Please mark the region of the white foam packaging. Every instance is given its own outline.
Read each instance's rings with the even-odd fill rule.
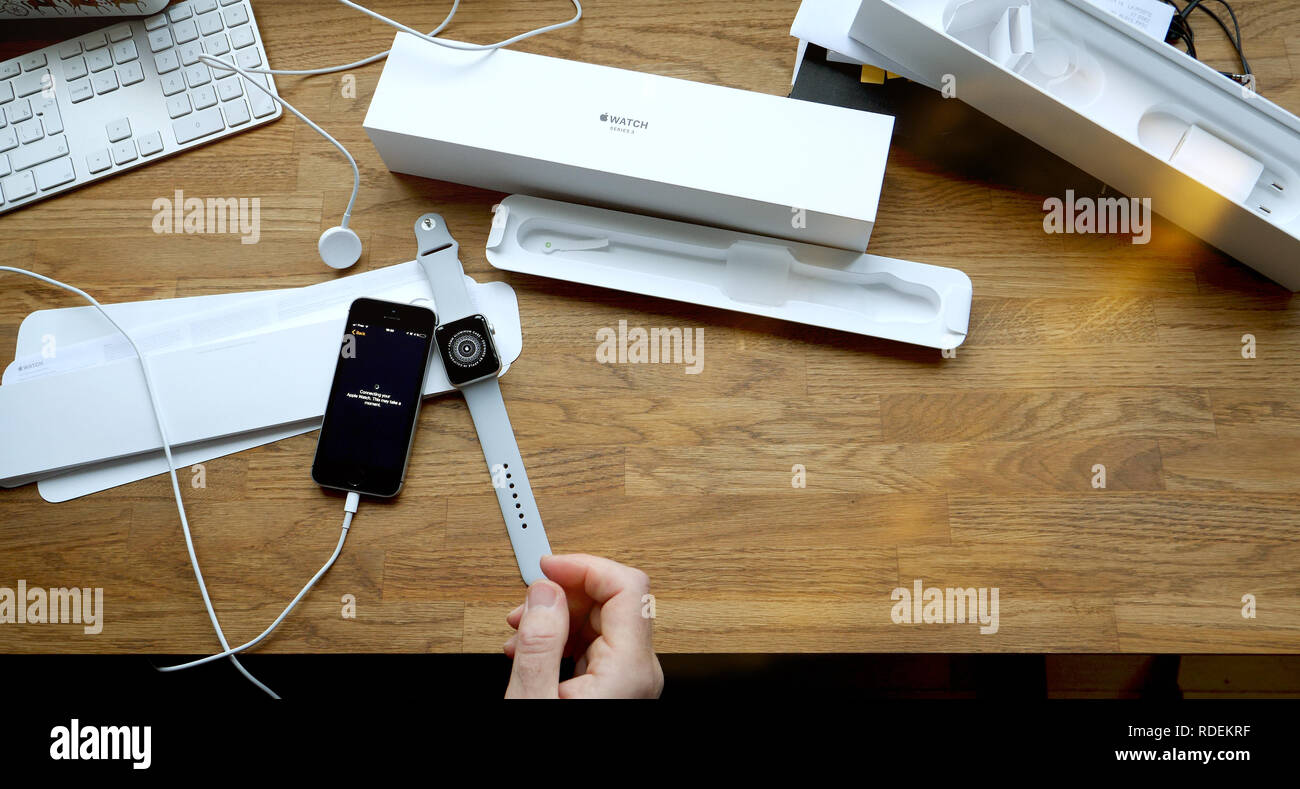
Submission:
[[[485,188],[613,208],[860,252],[865,249],[874,223],[894,120],[889,116],[505,49],[486,53],[451,50],[403,33],[397,35],[367,114],[365,128],[389,170]]]
[[[1088,0],[863,0],[849,31],[851,37],[921,74],[946,76],[957,97],[1133,198],[1151,198],[1151,209],[1291,290],[1300,290],[1300,118]]]
[[[513,194],[496,207],[486,253],[489,263],[500,269],[566,280],[942,349],[956,348],[967,336],[972,296],[971,279],[955,269],[628,213]]]

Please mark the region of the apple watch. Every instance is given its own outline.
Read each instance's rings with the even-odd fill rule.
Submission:
[[[475,312],[470,299],[456,241],[452,238],[440,214],[425,214],[416,222],[417,258],[430,282],[439,323],[434,332],[435,355],[443,366],[450,383],[463,393],[474,423],[523,580],[527,585],[544,578],[539,560],[550,553],[549,543],[536,505],[498,383],[502,365],[493,339],[494,329],[484,315]]]

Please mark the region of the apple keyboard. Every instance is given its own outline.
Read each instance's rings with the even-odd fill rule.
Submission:
[[[233,72],[210,68],[198,59],[204,53],[246,68],[267,68],[266,54],[248,0],[185,0],[154,16],[116,24],[0,63],[0,214],[25,205],[275,120],[283,113],[278,103]],[[252,75],[274,93],[275,87],[270,75]]]

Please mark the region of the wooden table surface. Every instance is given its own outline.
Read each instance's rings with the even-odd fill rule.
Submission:
[[[955,178],[895,148],[890,160],[871,252],[963,269],[975,282],[970,337],[950,360],[928,349],[493,270],[483,255],[491,208],[501,194],[388,173],[360,126],[381,68],[357,70],[355,98],[345,97],[341,77],[278,78],[281,93],[339,137],[358,158],[364,179],[354,222],[366,245],[359,272],[413,259],[412,219],[429,210],[445,215],[473,278],[508,281],[518,294],[526,345],[502,386],[555,551],[602,554],[648,571],[657,597],[657,647],[662,651],[1051,651],[1293,652],[1300,648],[1300,320],[1291,295],[1160,218],[1146,247],[1119,236],[1045,235],[1042,196]],[[0,218],[0,259],[77,284],[106,303],[309,285],[331,278],[314,251],[319,232],[337,222],[351,186],[345,162],[311,130],[289,118]],[[339,563],[263,649],[272,652],[493,652],[510,634],[503,617],[524,595],[464,400],[448,395],[425,403],[406,489],[395,502],[364,504]],[[161,476],[64,504],[43,503],[34,486],[0,492],[0,586],[104,587],[105,628],[96,636],[74,625],[0,625],[2,652],[206,652],[216,645],[189,566],[169,486]],[[232,644],[259,633],[328,556],[338,536],[342,503],[309,480],[315,433],[206,463],[206,488],[183,488],[199,557]],[[590,1],[579,26],[525,42],[519,49],[782,95],[788,92],[796,42],[787,35],[797,2]],[[274,66],[297,68],[347,62],[388,47],[393,31],[333,2],[258,0],[254,7]],[[1287,0],[1234,0],[1263,94],[1300,113],[1300,7]],[[155,235],[152,202],[180,190],[195,197],[261,197],[261,243],[243,246],[236,235]],[[894,625],[890,591],[920,578],[925,586],[999,588],[999,632],[982,636],[975,625]],[[619,325],[704,330],[704,371],[689,376],[679,364],[598,364],[597,331]],[[495,40],[566,17],[564,1],[468,0],[447,34],[469,41]],[[0,292],[0,348],[10,353],[21,319],[33,310],[79,305],[74,297],[10,275]],[[0,56],[10,56],[85,28],[5,24]],[[450,2],[374,0],[372,7],[431,30]],[[1209,17],[1196,21],[1201,53],[1225,69],[1233,64]],[[1255,335],[1257,357],[1242,358],[1242,335]],[[357,617],[342,617],[344,595],[355,595]],[[1246,594],[1256,596],[1257,618],[1241,615]],[[792,486],[793,466],[806,467],[806,488]],[[1106,466],[1106,488],[1093,488],[1095,464]]]

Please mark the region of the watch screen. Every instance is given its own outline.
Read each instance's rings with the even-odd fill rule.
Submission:
[[[473,315],[439,326],[436,331],[436,341],[450,382],[456,387],[498,374],[501,366],[486,319],[481,315]]]

